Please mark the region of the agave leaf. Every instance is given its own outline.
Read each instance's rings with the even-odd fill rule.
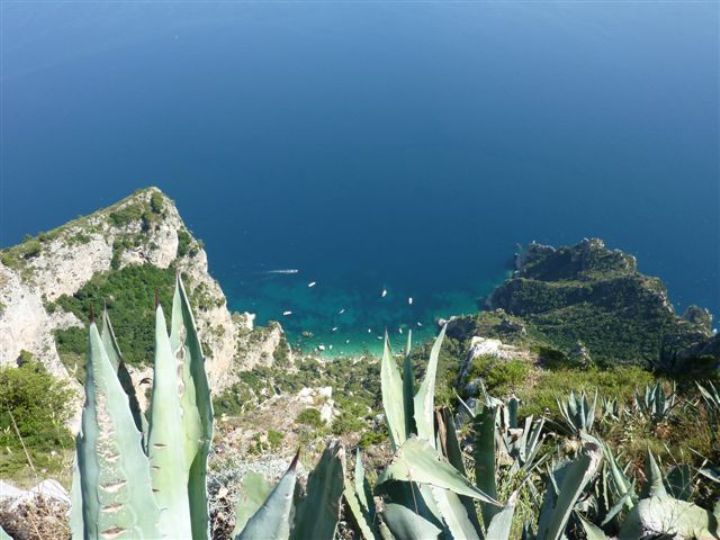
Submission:
[[[143,451],[141,438],[131,414],[127,396],[119,381],[114,367],[110,361],[95,323],[91,323],[89,331],[89,351],[86,368],[85,394],[86,399],[82,417],[82,428],[77,440],[77,466],[80,473],[79,483],[82,492],[84,531],[85,537],[92,538],[110,537],[117,538],[156,538],[160,536],[158,528],[159,510],[152,493],[149,461]]]
[[[438,363],[439,355],[448,325],[444,325],[442,329],[435,341],[432,347],[426,373],[418,391],[414,398],[414,418],[418,437],[425,439],[433,443],[435,438],[434,419],[433,413],[436,376]]]
[[[78,444],[79,438],[76,442],[76,453],[73,460],[73,472],[71,490],[70,494],[71,498],[71,505],[69,515],[69,522],[71,533],[71,537],[77,539],[85,539],[85,531],[83,519],[83,497],[80,472],[78,465],[78,455],[80,451]],[[2,540],[2,536],[0,533],[0,540]]]
[[[668,493],[673,497],[680,500],[690,501],[693,493],[693,472],[688,464],[677,464],[668,471],[666,480]]]
[[[12,540],[12,539],[6,531],[0,526],[0,540]]]
[[[190,538],[192,529],[187,485],[188,475],[184,448],[182,414],[178,392],[177,366],[175,357],[172,353],[162,308],[159,304],[156,309],[155,349],[154,372],[148,450],[151,466],[153,492],[161,510],[160,527],[163,534],[175,539]]]
[[[367,515],[370,522],[375,522],[375,507],[371,489],[366,477],[361,457],[361,452],[359,447],[356,452],[356,461],[354,477],[356,495],[364,510]]]
[[[515,491],[510,495],[508,502],[502,510],[493,517],[488,526],[486,536],[487,540],[507,540],[510,536],[515,508],[519,492]]]
[[[441,446],[443,453],[451,464],[460,472],[463,477],[467,477],[459,441],[455,428],[455,424],[451,410],[444,406],[438,414],[438,431],[441,438]],[[458,497],[465,508],[467,516],[476,532],[481,530],[473,500],[463,495]]]
[[[609,447],[605,445],[603,451],[606,462],[608,464],[615,489],[622,499],[626,501],[625,505],[628,510],[630,510],[636,501],[637,497],[632,483],[621,469],[618,464]]]
[[[663,476],[657,463],[651,451],[648,449],[646,457],[646,469],[647,481],[642,494],[643,498],[658,496],[660,497],[667,496],[667,492],[663,482]]]
[[[596,525],[590,522],[583,517],[577,514],[580,521],[585,532],[587,540],[609,540],[602,529]]]
[[[478,530],[470,520],[467,509],[457,494],[445,489],[435,487],[431,487],[431,492],[443,520],[452,537],[468,540],[479,540]]]
[[[289,538],[290,528],[290,515],[293,505],[293,496],[295,489],[297,477],[297,466],[299,455],[299,451],[292,461],[288,469],[259,509],[254,513],[240,533],[235,536],[235,540],[263,540],[271,538],[275,540],[284,540]]]
[[[363,540],[375,540],[376,537],[371,526],[372,522],[368,520],[368,516],[367,512],[363,507],[353,484],[349,479],[345,479],[344,484],[345,487],[343,495],[349,510],[349,515],[355,526],[355,530]]]
[[[177,360],[181,364],[180,377],[180,385],[185,458],[188,474],[187,487],[192,525],[192,535],[194,540],[209,539],[209,524],[207,482],[207,461],[213,434],[213,411],[210,390],[205,367],[205,362],[189,300],[180,276],[178,275],[173,302],[170,339],[172,350]]]
[[[717,538],[720,533],[717,518],[709,511],[694,504],[665,496],[654,496],[641,500],[628,515],[620,529],[619,540],[648,540],[656,538],[691,538],[706,539]]]
[[[271,492],[272,487],[260,473],[250,472],[244,478],[242,482],[242,487],[235,506],[235,527],[232,534],[232,538],[236,536],[242,531],[253,514],[260,508]]]
[[[389,339],[386,331],[381,365],[381,386],[383,407],[388,427],[390,438],[394,449],[399,448],[403,444],[407,437],[405,414],[405,408],[403,394],[403,382],[399,372],[397,364],[393,358],[390,350]]]
[[[118,378],[123,389],[128,396],[130,409],[137,428],[142,434],[147,434],[148,428],[147,420],[140,407],[135,388],[120,351],[106,307],[103,311],[103,315],[100,333],[105,350],[111,363],[117,372]]]
[[[405,482],[414,482],[451,490],[455,493],[484,501],[490,504],[501,505],[496,500],[474,486],[461,474],[440,454],[433,447],[429,441],[414,437],[410,437],[396,453],[391,463],[379,478],[377,483],[379,487],[386,482],[393,480]]]
[[[428,539],[437,538],[441,530],[429,521],[400,504],[391,503],[386,505],[382,514],[385,522],[395,538],[399,540],[407,540]]]
[[[412,343],[412,330],[409,330],[407,339],[406,350],[403,365],[403,397],[404,411],[406,426],[406,436],[416,432],[414,416],[414,406],[413,397],[415,392],[414,387],[415,383],[412,363],[410,355]]]
[[[376,493],[386,495],[388,502],[403,505],[430,522],[440,529],[443,529],[442,517],[433,497],[431,488],[432,486],[403,481],[390,481],[376,485]]]
[[[483,409],[473,420],[473,425],[475,432],[474,458],[475,462],[475,480],[477,487],[493,498],[497,498],[496,473],[496,427],[498,408],[487,402]],[[490,523],[493,517],[498,511],[496,506],[480,503],[484,524]]]
[[[340,502],[344,490],[345,468],[345,451],[343,445],[337,442],[332,442],[325,449],[318,464],[309,476],[307,484],[307,494],[298,506],[292,535],[294,539],[332,540],[336,531],[340,513]]]
[[[584,452],[563,468],[561,473],[556,480],[555,474],[551,474],[549,480],[553,483],[553,487],[546,490],[546,500],[541,511],[540,522],[538,537],[549,540],[558,540],[564,533],[567,523],[575,504],[586,484],[594,475],[599,466],[602,456],[602,449],[600,443],[591,437],[585,436]]]

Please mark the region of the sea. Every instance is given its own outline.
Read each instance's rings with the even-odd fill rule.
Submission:
[[[0,5],[0,245],[7,246],[118,200],[141,187],[157,185],[175,200],[188,226],[206,245],[211,273],[220,281],[232,310],[257,313],[257,324],[280,320],[294,345],[335,355],[377,350],[386,330],[400,348],[411,330],[419,341],[435,334],[437,318],[477,311],[487,294],[508,275],[517,246],[532,241],[560,245],[595,236],[638,257],[640,271],[662,277],[679,312],[694,302],[720,315],[719,12],[717,2],[426,2],[422,1],[362,2],[5,2]]]

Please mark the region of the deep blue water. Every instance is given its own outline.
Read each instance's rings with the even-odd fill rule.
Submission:
[[[1,4],[2,156],[0,203],[0,245],[4,246],[115,201],[138,188],[155,183],[176,200],[187,223],[206,243],[212,273],[219,278],[233,309],[256,311],[261,321],[281,318],[296,339],[304,329],[317,335],[313,343],[365,346],[387,326],[394,334],[401,324],[427,329],[433,316],[468,310],[502,278],[516,243],[534,240],[560,245],[593,235],[638,256],[641,270],[664,278],[678,309],[695,302],[720,313],[720,213],[718,101],[718,3],[324,3],[6,3]],[[266,274],[275,269],[299,269],[296,275]]]

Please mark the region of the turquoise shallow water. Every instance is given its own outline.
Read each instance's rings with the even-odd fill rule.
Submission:
[[[206,243],[211,273],[221,281],[233,310],[258,312],[260,323],[281,319],[295,342],[308,330],[317,337],[306,346],[369,347],[386,326],[394,336],[403,324],[428,331],[434,317],[471,311],[506,270],[516,244],[533,240],[558,245],[594,236],[637,256],[641,271],[663,278],[679,310],[693,302],[720,312],[720,209],[718,9],[713,2],[127,2],[3,2],[0,20],[1,108],[0,245],[8,245],[120,199],[136,189],[155,183],[175,199],[188,226]],[[269,269],[300,269],[298,275],[271,275]]]
[[[369,278],[363,281],[356,280],[351,288],[346,283],[318,280],[298,269],[297,273],[289,273],[280,268],[280,272],[272,271],[246,275],[244,279],[229,280],[231,287],[226,289],[231,309],[243,309],[258,313],[258,321],[276,320],[282,323],[293,345],[303,350],[312,350],[328,356],[357,355],[368,352],[376,353],[382,349],[382,338],[386,330],[397,349],[403,347],[411,331],[414,343],[426,341],[437,333],[437,319],[477,311],[483,297],[490,292],[497,282],[478,283],[475,287],[429,293],[425,290],[415,290],[407,285],[387,283]]]

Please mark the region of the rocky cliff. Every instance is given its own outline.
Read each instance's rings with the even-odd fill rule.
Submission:
[[[473,336],[498,337],[506,341],[522,341],[553,347],[568,357],[581,356],[587,361],[651,364],[709,355],[716,349],[717,338],[713,339],[710,314],[706,310],[692,306],[682,317],[676,314],[661,280],[638,272],[635,258],[618,250],[609,250],[600,239],[586,239],[576,245],[557,248],[532,243],[517,254],[514,274],[495,290],[486,301],[488,310],[471,317],[458,318],[452,321],[448,334],[465,338]]]
[[[168,297],[175,274],[180,272],[189,291],[207,360],[207,367],[212,386],[216,391],[233,383],[235,371],[252,368],[256,363],[269,364],[283,336],[280,327],[258,333],[253,330],[252,317],[248,314],[230,314],[221,286],[208,273],[207,256],[201,243],[194,238],[184,223],[173,201],[156,188],[147,188],[115,204],[0,252],[0,365],[13,365],[24,350],[36,357],[54,374],[64,377],[72,374],[74,356],[81,357],[84,349],[84,326],[89,308],[107,303],[122,345],[124,338],[129,362],[140,367],[150,360],[143,345],[143,311],[152,314],[152,294],[159,289],[162,298]],[[145,287],[155,287],[155,291],[147,290],[145,297],[126,286],[130,283],[143,283]]]

